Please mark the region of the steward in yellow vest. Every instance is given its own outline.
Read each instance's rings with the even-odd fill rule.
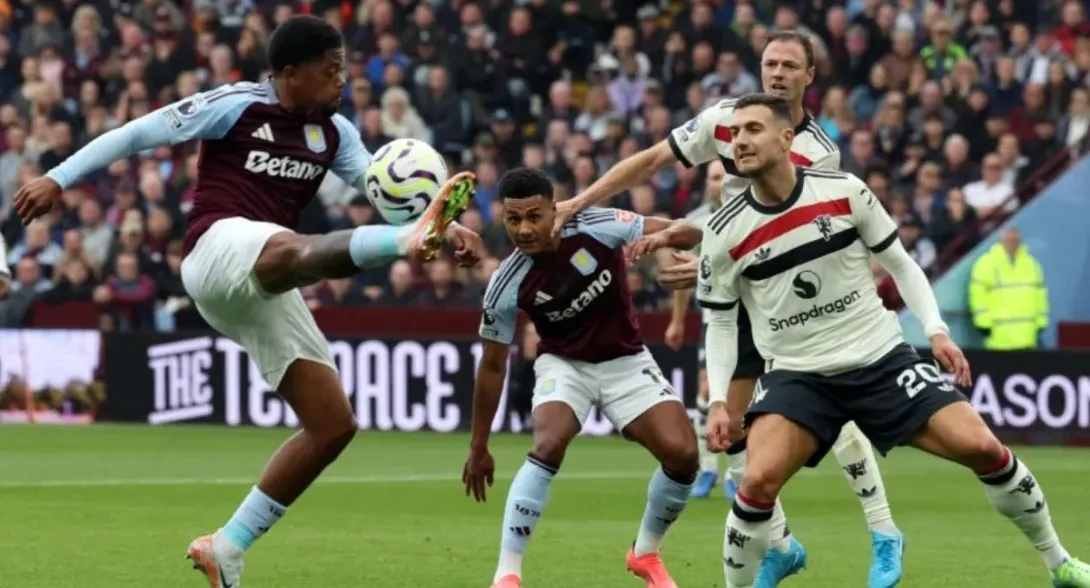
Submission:
[[[1021,350],[1038,348],[1038,334],[1048,325],[1048,295],[1040,265],[1021,241],[1019,231],[1014,228],[1007,228],[997,243],[977,260],[972,269],[969,291],[969,304],[975,326],[986,334],[985,348],[989,350]]]

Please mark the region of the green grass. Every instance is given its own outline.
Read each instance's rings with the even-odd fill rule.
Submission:
[[[213,530],[229,516],[273,450],[288,433],[282,430],[95,426],[63,428],[0,426],[0,586],[96,588],[202,586],[200,579],[182,559],[190,538]],[[399,588],[413,586],[484,588],[491,582],[505,491],[529,444],[528,437],[499,436],[492,443],[501,476],[488,503],[481,506],[464,497],[459,479],[468,439],[464,435],[364,433],[276,528],[248,554],[245,586],[264,588],[335,587]],[[1024,588],[1049,585],[1039,557],[1011,525],[993,511],[970,474],[911,450],[900,450],[882,464],[896,519],[909,538],[904,587],[957,587]],[[527,587],[639,587],[624,569],[624,554],[634,537],[645,499],[646,480],[654,463],[637,446],[614,439],[579,439],[554,486],[550,503],[532,543],[524,572]],[[792,530],[810,548],[811,568],[783,585],[840,588],[865,585],[870,546],[859,505],[830,459],[821,469],[800,475],[783,495]],[[1087,496],[1086,450],[1025,448],[1019,451],[1046,490],[1056,525],[1070,550],[1090,554],[1090,517],[1082,501]],[[722,586],[721,545],[726,503],[719,497],[691,504],[668,536],[663,553],[678,584],[687,588]]]

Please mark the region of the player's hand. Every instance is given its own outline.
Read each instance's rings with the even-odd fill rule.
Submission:
[[[486,448],[471,448],[469,455],[463,469],[462,479],[465,486],[466,496],[472,495],[477,502],[486,502],[486,488],[491,487],[493,483],[495,466],[493,458]]]
[[[447,241],[455,247],[455,258],[458,264],[463,267],[471,267],[477,264],[485,255],[485,249],[482,238],[473,231],[457,223],[453,223],[447,228],[446,237]]]
[[[684,321],[675,322],[671,321],[666,329],[664,337],[666,345],[673,350],[679,351],[684,344],[685,328]]]
[[[958,386],[966,387],[972,384],[971,373],[969,364],[961,349],[945,334],[939,334],[931,337],[931,344],[933,355],[945,369],[954,374],[955,382]]]
[[[724,452],[731,446],[730,421],[729,415],[726,409],[726,404],[722,402],[715,402],[709,408],[706,427],[706,438],[708,450],[714,453]]]
[[[0,300],[6,300],[10,294],[11,290],[11,278],[8,276],[0,275]]]
[[[581,210],[578,204],[574,199],[570,199],[556,203],[556,212],[552,234],[553,237],[560,235],[563,226],[571,220]]]
[[[631,243],[626,247],[626,254],[629,262],[633,263],[661,249],[668,247],[669,243],[668,237],[659,232],[654,234],[642,236]]]
[[[60,185],[47,176],[43,176],[27,183],[17,191],[13,201],[13,208],[25,225],[46,214],[52,209],[54,203],[60,198],[62,191]]]
[[[687,253],[672,252],[672,257],[680,263],[658,270],[658,281],[665,287],[672,290],[682,290],[695,288],[697,282],[699,259],[694,255]]]

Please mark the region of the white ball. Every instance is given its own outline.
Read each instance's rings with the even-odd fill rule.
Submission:
[[[419,218],[448,179],[448,173],[444,159],[433,147],[421,141],[410,139],[397,139],[381,147],[374,155],[365,175],[366,196],[388,223],[399,225],[408,224]]]

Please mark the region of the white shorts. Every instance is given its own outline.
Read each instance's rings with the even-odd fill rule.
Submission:
[[[591,363],[563,358],[550,354],[540,355],[534,365],[536,380],[532,403],[534,408],[548,402],[562,402],[570,406],[579,422],[583,424],[593,407],[597,406],[617,430],[621,430],[658,403],[669,401],[680,402],[680,398],[647,349],[638,353],[599,363]]]
[[[290,230],[275,224],[234,217],[217,221],[202,235],[181,266],[181,277],[184,286],[202,316],[212,327],[241,345],[253,360],[272,389],[276,390],[290,365],[299,358],[324,364],[336,369],[328,348],[327,340],[319,329],[300,292],[295,290],[280,294],[269,294],[262,289],[253,271],[256,261],[271,235]]]

